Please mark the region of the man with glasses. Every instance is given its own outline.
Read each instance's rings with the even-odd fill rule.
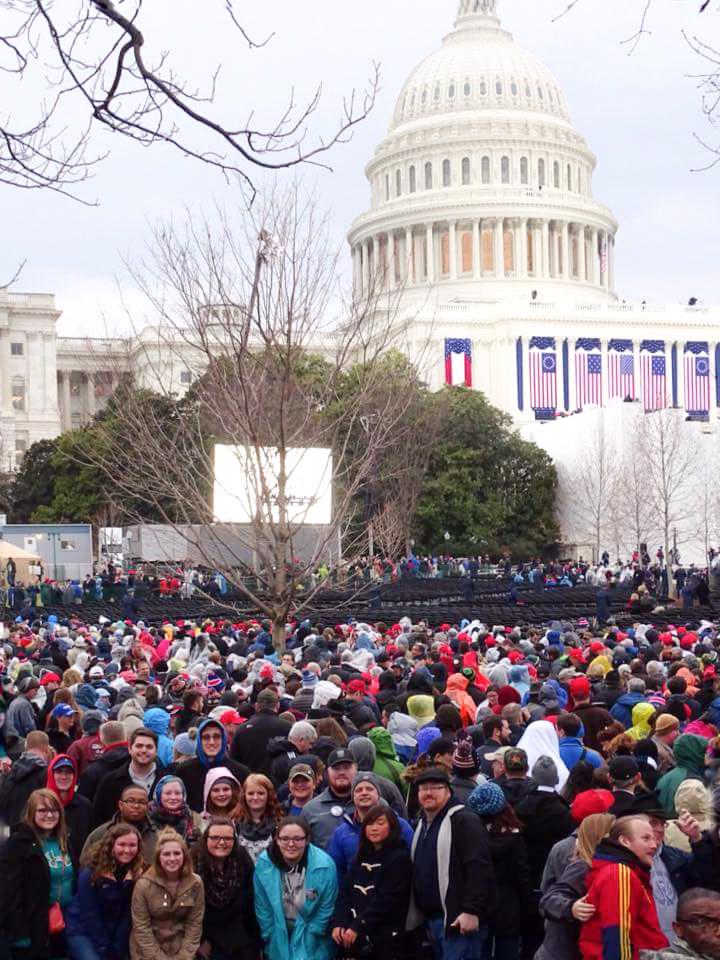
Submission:
[[[184,784],[187,792],[187,802],[191,810],[202,814],[204,807],[204,791],[205,781],[208,771],[215,767],[226,767],[242,785],[250,772],[246,766],[227,756],[227,737],[225,729],[220,721],[210,718],[199,724],[196,756],[176,767],[175,773]]]
[[[151,863],[153,859],[157,834],[156,829],[148,818],[149,799],[143,788],[133,784],[124,788],[118,802],[117,810],[112,819],[102,824],[90,833],[83,847],[80,859],[82,865],[87,865],[92,855],[93,850],[111,826],[121,823],[129,824],[135,827],[141,835],[143,852],[146,863]]]
[[[412,845],[413,873],[412,895],[407,927],[411,931],[423,927],[432,948],[434,960],[479,960],[487,934],[487,917],[493,905],[493,871],[487,835],[481,819],[465,806],[453,802],[449,776],[445,769],[432,767],[422,770],[416,779],[421,814]]]
[[[698,888],[691,888],[681,895],[678,902],[677,917],[673,925],[674,937],[670,946],[660,951],[641,951],[641,960],[720,960],[720,892]]]

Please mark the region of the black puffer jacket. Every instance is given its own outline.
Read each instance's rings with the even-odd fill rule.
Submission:
[[[524,919],[529,911],[532,900],[532,888],[528,855],[525,841],[521,833],[515,832],[496,833],[488,831],[489,844],[495,879],[495,909],[490,918],[490,928],[500,936],[507,937],[521,936]]]
[[[551,849],[555,843],[569,836],[573,831],[574,825],[567,802],[555,792],[537,788],[521,800],[515,808],[515,812],[524,825],[524,833],[530,865],[532,887],[539,889],[546,860]]]
[[[11,942],[28,939],[31,945],[21,954],[29,960],[49,957],[49,941],[48,920],[50,889],[50,872],[45,856],[34,832],[24,824],[18,824],[0,850],[0,932]]]
[[[114,772],[128,762],[129,754],[127,746],[123,744],[111,748],[89,764],[80,778],[78,786],[78,793],[87,798],[92,802],[101,781],[108,774]]]
[[[0,823],[12,827],[19,823],[22,818],[26,803],[31,793],[35,790],[46,787],[48,764],[32,753],[24,753],[12,766],[10,772],[0,780]]]

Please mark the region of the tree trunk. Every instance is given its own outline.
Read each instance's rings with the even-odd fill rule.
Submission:
[[[280,655],[285,652],[286,642],[286,625],[285,617],[274,615],[272,622],[272,632],[273,646],[276,652]]]

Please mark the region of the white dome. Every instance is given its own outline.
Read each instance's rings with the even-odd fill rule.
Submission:
[[[553,75],[536,57],[520,48],[509,33],[501,29],[493,1],[483,4],[478,0],[460,0],[460,8],[454,31],[445,38],[442,47],[419,64],[409,77],[399,96],[390,129],[395,132],[402,126],[415,120],[470,111],[516,110],[559,117],[569,123],[569,116],[563,96]]]

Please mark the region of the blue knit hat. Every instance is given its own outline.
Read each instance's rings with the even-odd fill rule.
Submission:
[[[476,813],[481,816],[498,814],[505,807],[507,802],[504,794],[501,788],[495,783],[490,780],[475,787],[465,804]]]

